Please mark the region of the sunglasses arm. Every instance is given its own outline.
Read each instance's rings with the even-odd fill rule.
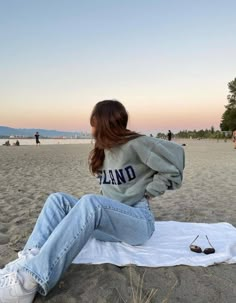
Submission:
[[[199,236],[198,234],[197,237],[191,242],[190,246],[196,241]]]
[[[205,235],[210,246],[213,248],[213,247],[209,240],[207,235]]]

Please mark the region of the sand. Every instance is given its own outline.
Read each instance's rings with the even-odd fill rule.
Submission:
[[[32,229],[45,200],[50,193],[60,191],[69,193],[78,197],[86,193],[99,193],[98,181],[88,172],[87,157],[92,145],[53,145],[9,147],[0,146],[0,267],[16,257],[16,252],[22,248]],[[205,268],[201,267],[178,266],[174,267],[150,268],[132,266],[120,267],[109,264],[101,265],[72,265],[54,289],[45,297],[37,295],[34,302],[64,303],[85,302],[109,303],[118,302],[145,302],[144,298],[140,301],[134,299],[136,292],[141,290],[141,297],[150,294],[153,288],[156,292],[151,302],[211,303],[236,302],[236,265],[220,264]],[[151,202],[151,206],[157,220],[164,221],[170,220],[194,222],[228,222],[236,226],[236,151],[233,147],[232,142],[209,140],[182,140],[178,142],[188,144],[184,147],[186,152],[186,166],[182,188],[176,191],[167,193],[163,196]],[[139,281],[143,276],[143,282]]]

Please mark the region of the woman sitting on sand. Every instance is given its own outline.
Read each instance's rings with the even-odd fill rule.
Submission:
[[[95,140],[95,147],[91,152],[89,160],[91,172],[98,177],[101,187],[102,195],[94,194],[86,194],[79,199],[64,193],[54,193],[49,196],[39,216],[32,233],[18,259],[6,265],[0,272],[0,303],[11,303],[15,302],[26,303],[32,302],[37,292],[46,295],[55,285],[91,236],[102,241],[123,241],[131,245],[142,245],[150,238],[154,230],[154,217],[149,207],[149,199],[163,194],[167,189],[172,190],[181,186],[184,166],[184,151],[180,145],[163,140],[145,136],[127,129],[128,115],[126,109],[120,102],[112,100],[106,100],[97,103],[92,112],[90,120],[93,136]]]

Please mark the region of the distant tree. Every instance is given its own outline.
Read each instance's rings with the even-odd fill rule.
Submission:
[[[167,136],[163,133],[159,132],[158,134],[157,132],[156,138],[165,138]]]
[[[229,104],[227,105],[226,106],[227,109],[235,109],[236,107],[236,77],[234,80],[228,83],[228,86],[230,93],[227,97]]]
[[[228,102],[227,106],[226,104],[225,107],[226,109],[222,116],[220,127],[222,131],[232,131],[236,129],[236,77],[235,79],[228,83],[228,86],[230,94],[227,96]]]
[[[200,129],[197,133],[199,138],[204,138],[205,136],[205,131],[201,129],[201,131]]]
[[[222,123],[221,121],[220,127],[222,131],[227,131],[231,130],[232,131],[236,129],[236,109],[226,109],[222,116]]]

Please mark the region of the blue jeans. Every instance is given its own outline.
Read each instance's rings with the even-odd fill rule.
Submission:
[[[133,206],[127,205],[100,195],[87,194],[78,199],[65,193],[54,193],[49,196],[39,216],[33,231],[26,244],[24,249],[30,249],[34,247],[40,248],[40,253],[30,260],[25,261],[23,265],[23,269],[32,275],[39,285],[38,291],[45,296],[55,285],[91,236],[102,241],[123,241],[131,245],[141,245],[150,238],[154,230],[154,218],[149,208],[148,201],[144,199]]]

